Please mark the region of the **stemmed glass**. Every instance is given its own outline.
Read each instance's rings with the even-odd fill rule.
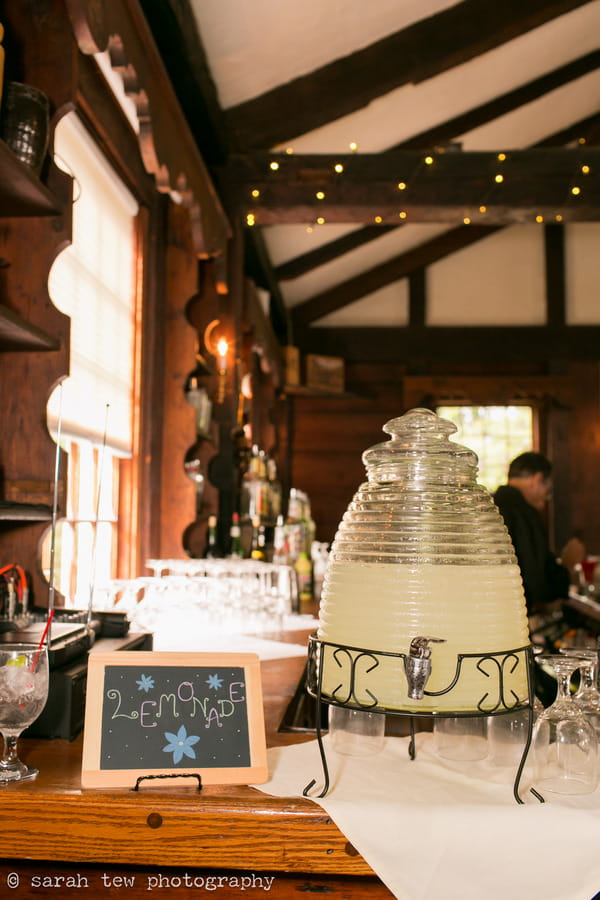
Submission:
[[[46,702],[48,694],[48,657],[46,647],[23,643],[0,644],[0,731],[4,739],[4,748],[0,764],[0,784],[4,784],[34,779],[38,773],[37,769],[29,767],[17,757],[17,742],[22,731],[38,717]]]
[[[571,696],[570,689],[572,674],[582,665],[582,659],[571,654],[537,657],[538,661],[544,661],[553,667],[557,677],[558,688],[555,701],[539,715],[534,727],[532,739],[532,756],[534,768],[534,788],[562,794],[585,794],[594,791],[598,782],[598,769],[597,765],[598,743],[595,730]]]
[[[594,727],[596,731],[600,736],[600,692],[598,688],[598,651],[590,649],[576,648],[561,648],[560,653],[569,656],[580,657],[580,682],[577,690],[572,698]]]

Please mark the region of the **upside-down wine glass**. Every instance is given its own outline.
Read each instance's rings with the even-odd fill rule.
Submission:
[[[570,690],[572,674],[582,665],[582,659],[573,655],[558,655],[542,656],[537,659],[552,666],[556,674],[558,687],[555,701],[539,715],[534,727],[532,739],[532,754],[534,774],[533,787],[537,790],[570,795],[592,793],[598,784],[598,742],[595,730],[573,699]]]
[[[600,736],[600,691],[598,687],[598,651],[593,649],[561,648],[560,653],[569,656],[577,656],[581,657],[580,670],[580,683],[572,698]]]
[[[18,758],[17,751],[18,739],[24,729],[35,721],[44,708],[48,694],[48,657],[46,647],[38,647],[34,644],[13,643],[0,645],[0,731],[4,740],[4,748],[0,764],[0,785],[34,779],[38,773],[37,769],[29,767]]]

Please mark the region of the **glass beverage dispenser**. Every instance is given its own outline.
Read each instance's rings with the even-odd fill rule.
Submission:
[[[413,409],[383,426],[390,439],[365,451],[363,456],[368,478],[357,490],[337,530],[323,584],[317,633],[309,641],[308,692],[329,703],[365,710],[416,715],[490,715],[532,704],[531,651],[522,580],[509,534],[489,492],[477,482],[477,456],[449,438],[457,426],[425,409]]]

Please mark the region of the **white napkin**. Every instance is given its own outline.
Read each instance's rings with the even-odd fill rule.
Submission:
[[[338,756],[324,738],[331,783],[328,795],[320,800],[315,796],[324,784],[317,741],[269,750],[270,781],[257,787],[265,793],[282,797],[299,796],[313,777],[317,783],[311,794],[391,891],[400,900],[566,900],[591,900],[600,889],[600,789],[591,795],[566,798],[548,794],[543,805],[526,793],[524,805],[518,805],[513,795],[514,771],[495,767],[489,762],[443,763],[436,757],[431,733],[418,733],[416,760],[408,757],[408,738],[386,738],[383,750],[369,758]]]

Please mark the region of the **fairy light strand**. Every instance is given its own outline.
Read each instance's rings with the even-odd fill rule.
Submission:
[[[505,164],[509,161],[509,154],[502,150],[494,155],[492,172],[489,185],[477,205],[479,215],[486,216],[491,202],[497,202],[496,194],[507,183],[507,172]],[[404,198],[408,198],[412,187],[424,171],[434,168],[437,160],[435,153],[427,153],[420,157],[409,177],[398,177],[394,180],[395,188]],[[587,162],[579,160],[574,174],[569,183],[565,199],[562,205],[567,208],[584,196],[584,181],[591,173],[591,167]],[[557,210],[554,214],[543,215],[541,211],[533,215],[535,223],[542,224],[550,217],[556,222],[561,223],[565,220],[562,212]],[[340,180],[346,170],[345,164],[339,160],[331,165],[335,178]],[[326,225],[326,218],[322,215],[315,215],[314,221],[307,226],[307,233],[313,233],[313,225]],[[250,227],[257,225],[257,209],[246,213],[246,224]],[[327,191],[321,189],[313,192],[313,202],[322,203],[327,198]],[[280,162],[272,157],[268,165],[270,174],[278,173],[281,168]],[[404,222],[409,218],[407,207],[401,207],[397,212],[398,219]],[[262,195],[260,188],[256,187],[249,192],[252,200],[260,200]],[[466,212],[461,215],[460,219],[464,225],[472,225],[472,216]],[[348,145],[351,154],[358,153],[358,143],[352,140]],[[372,221],[377,224],[383,224],[384,216],[380,214],[373,214]],[[581,149],[586,147],[586,138],[582,136],[576,142]],[[286,156],[293,156],[294,147],[287,147],[284,152]],[[439,154],[444,152],[444,147],[435,149]]]

